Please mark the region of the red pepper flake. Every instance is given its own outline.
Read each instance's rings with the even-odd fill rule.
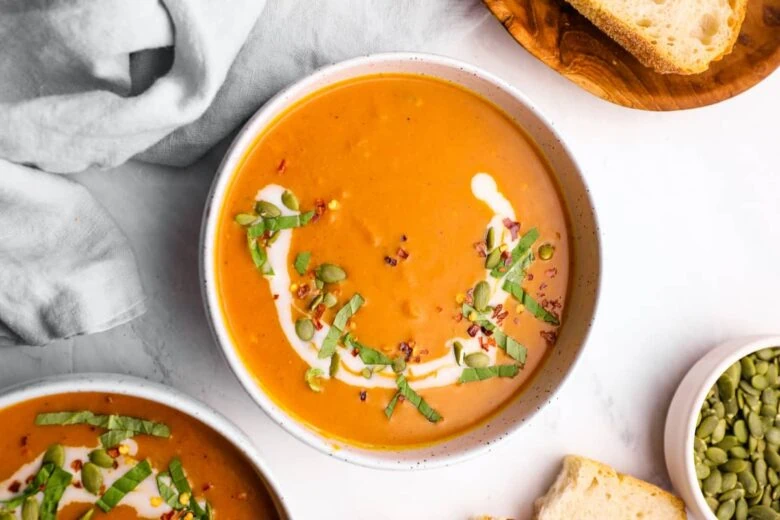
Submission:
[[[550,278],[554,278],[558,273],[558,272],[557,268],[553,267],[553,268],[548,269],[545,271],[545,275]]]
[[[112,466],[114,470],[118,469],[119,463],[118,465],[118,461],[115,460]]]
[[[470,337],[475,337],[479,331],[479,326],[475,324],[473,324],[467,329],[467,333],[468,333]]]
[[[367,397],[367,393],[365,390],[361,390],[359,394],[359,395],[361,402],[365,402]]]
[[[479,344],[481,349],[487,351],[488,351],[488,347],[485,341],[487,339],[484,337],[479,337]]]
[[[82,469],[83,463],[81,460],[77,459],[72,462],[70,466],[74,471],[78,472]]]
[[[357,348],[353,348],[351,352],[351,354],[353,357],[357,357],[359,353],[359,350]]]
[[[29,435],[25,435],[21,437],[20,442],[20,446],[22,447],[26,447],[28,443],[29,439]]]
[[[487,247],[485,242],[483,241],[473,242],[473,246],[479,256],[483,258],[487,256]]]
[[[397,256],[404,260],[409,258],[409,253],[403,248],[399,247],[397,251]]]
[[[402,402],[405,401],[405,396],[401,395],[399,395],[398,398],[398,402]]]
[[[179,513],[173,510],[166,513],[164,513],[160,516],[160,520],[173,520],[174,515]]]
[[[526,276],[527,280],[532,281],[534,279],[534,275],[532,273],[528,273]]]
[[[322,322],[318,319],[313,319],[315,320],[312,320],[314,326],[316,330],[320,330],[324,327],[323,326]]]
[[[279,296],[279,294],[273,294],[273,298],[274,300],[278,300]]]
[[[384,259],[385,263],[393,267],[397,265],[397,260],[389,256],[385,256]]]
[[[325,305],[321,303],[316,306],[317,307],[313,310],[312,315],[315,320],[319,320],[323,315],[326,309]]]
[[[113,458],[117,458],[119,455],[119,451],[117,447],[112,447],[107,450],[108,455],[112,457]]]
[[[429,354],[429,350],[427,349],[423,349],[418,353],[421,355],[425,355]]]
[[[462,321],[463,317],[461,313],[460,313],[453,315],[453,319],[457,322],[458,322]]]
[[[411,359],[413,352],[413,347],[408,344],[410,343],[405,342],[401,342],[399,345],[399,350],[404,354],[404,358],[407,362]]]
[[[540,335],[545,341],[548,345],[549,346],[553,346],[555,343],[557,339],[557,333],[554,331],[540,331]]]
[[[546,289],[548,285],[547,284],[546,282],[542,282],[539,287],[539,290],[542,291]]]
[[[504,226],[510,231],[512,239],[513,240],[517,239],[519,234],[520,227],[520,223],[509,219],[504,217],[503,222]]]
[[[25,480],[25,484],[28,484],[33,481],[34,477],[34,475],[29,475]]]
[[[402,242],[406,242],[408,239],[407,235],[406,234],[402,234],[400,238]]]
[[[306,297],[309,293],[311,288],[308,284],[302,284],[297,288],[296,293],[296,297],[300,299],[302,299]]]
[[[327,207],[326,202],[322,199],[315,199],[315,207],[314,209],[315,213],[310,222],[315,222],[319,220],[325,212]]]
[[[439,313],[443,312],[444,308],[440,306],[436,306],[435,309],[437,313]]]
[[[20,490],[21,486],[21,482],[17,480],[16,480],[12,482],[8,488],[8,490],[12,493],[16,493]]]
[[[417,356],[415,356],[414,361],[415,363],[419,363],[421,362],[421,358],[418,354]]]
[[[492,313],[492,317],[495,318],[500,314],[503,309],[503,304],[497,304],[493,309]]]
[[[509,311],[507,311],[505,310],[496,316],[496,320],[499,325],[502,323],[505,318],[509,315]]]
[[[483,326],[482,328],[481,326],[481,332],[486,336],[491,336],[493,333],[493,331]]]
[[[82,488],[82,484],[81,481],[75,481],[73,485],[74,485],[75,488],[80,489]]]
[[[206,492],[213,488],[215,486],[210,482],[206,482],[202,487],[202,491],[205,492]]]
[[[508,266],[512,263],[511,254],[509,251],[503,251],[501,254],[501,261],[504,266]]]
[[[286,171],[287,166],[287,162],[285,158],[283,158],[280,162],[277,167],[277,173],[282,174]]]
[[[468,304],[472,304],[473,302],[473,288],[471,288],[466,291],[465,296],[465,300]]]

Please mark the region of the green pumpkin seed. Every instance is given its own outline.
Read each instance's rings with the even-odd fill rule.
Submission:
[[[773,420],[777,413],[777,405],[762,404],[760,411],[760,415],[763,417],[767,417]],[[770,422],[769,427],[773,426]]]
[[[742,485],[745,491],[748,496],[754,496],[760,489],[757,482],[755,478],[749,471],[749,464],[747,470],[738,473],[738,480]]]
[[[48,448],[43,457],[42,461],[45,465],[45,463],[52,463],[56,466],[61,468],[64,464],[65,460],[65,452],[64,447],[60,444],[53,444]]]
[[[490,295],[490,288],[489,284],[485,281],[481,281],[476,284],[473,293],[473,301],[475,309],[479,312],[483,312],[486,311],[489,303]]]
[[[769,364],[765,361],[759,361],[755,363],[756,367],[756,375],[764,375],[768,372]],[[752,382],[752,377],[751,380]]]
[[[340,282],[346,279],[346,272],[340,267],[336,265],[327,263],[319,266],[315,271],[316,277],[326,283],[335,283]]]
[[[269,202],[261,200],[255,203],[255,210],[257,214],[263,217],[268,217],[272,218],[281,216],[281,210],[275,205]]]
[[[331,358],[329,369],[329,373],[330,377],[335,377],[338,372],[340,365],[340,356],[338,352],[335,352]],[[395,371],[395,360],[393,367]],[[398,358],[402,360],[404,358]]]
[[[729,456],[733,458],[744,459],[748,459],[750,455],[746,449],[742,446],[736,446],[728,450]]]
[[[764,434],[764,428],[759,415],[754,413],[750,413],[747,418],[748,420],[748,427],[752,436],[758,439],[763,438]]]
[[[327,308],[331,308],[337,304],[338,300],[338,299],[334,294],[330,293],[325,293],[322,304],[323,303],[326,307]]]
[[[723,440],[725,436],[727,425],[726,419],[721,419],[711,435],[710,443],[716,444]]]
[[[772,348],[766,348],[756,352],[756,356],[761,360],[768,361],[774,358],[775,357],[774,352]]]
[[[6,511],[7,512],[0,512],[0,520],[16,520],[16,516],[15,515],[11,513]]]
[[[718,424],[719,420],[716,416],[709,416],[704,419],[696,430],[695,435],[701,439],[705,439],[710,436]]]
[[[320,293],[313,298],[309,304],[308,309],[313,311],[314,310],[324,301],[324,294]]]
[[[712,511],[714,513],[717,509],[719,505],[719,501],[713,497],[705,497],[705,501]]]
[[[768,465],[776,472],[780,471],[780,456],[776,450],[769,448],[764,451],[764,457]]]
[[[770,505],[772,501],[772,490],[771,486],[765,486],[763,496],[761,502],[764,505]]]
[[[733,435],[726,435],[716,446],[722,449],[728,450],[741,444],[737,437]],[[703,449],[706,449],[706,443],[700,439],[694,437],[694,449],[696,450],[697,446],[697,441],[701,442],[704,447],[702,450],[697,450],[698,451],[703,451]]]
[[[769,483],[773,486],[777,486],[780,482],[780,477],[774,469],[770,468],[768,468],[767,473],[767,478]]]
[[[732,380],[736,384],[740,380],[742,371],[740,362],[735,362],[727,368],[724,374]]]
[[[736,509],[736,504],[734,500],[729,500],[721,503],[718,507],[715,514],[718,520],[728,520],[732,518]]]
[[[745,490],[742,488],[738,488],[736,487],[732,489],[723,493],[718,497],[721,502],[728,500],[739,500],[745,496]]]
[[[769,385],[767,378],[763,375],[757,374],[751,378],[751,385],[758,390],[762,390],[766,389]]]
[[[487,256],[485,262],[485,269],[493,269],[498,266],[501,260],[501,252],[498,248],[494,248]]]
[[[722,485],[722,475],[717,469],[711,471],[710,475],[702,482],[702,489],[706,495],[714,495],[720,493]]]
[[[709,447],[705,452],[705,457],[717,465],[724,464],[728,459],[728,455],[725,450],[715,447]]]
[[[465,356],[464,360],[465,364],[469,367],[476,368],[483,368],[488,366],[490,362],[490,359],[488,355],[482,352],[475,352]]]
[[[724,403],[725,407],[726,413],[727,418],[732,419],[738,413],[739,409],[736,398],[732,398]]]
[[[773,386],[777,385],[778,381],[778,367],[774,364],[770,364],[766,375],[766,379],[769,385]]]
[[[463,344],[459,341],[454,341],[453,344],[453,351],[456,361],[458,365],[463,365]]]
[[[740,419],[734,422],[733,431],[736,438],[742,443],[747,442],[748,438],[748,433],[747,426],[744,420]]]
[[[281,200],[284,206],[291,210],[295,211],[299,211],[299,202],[297,198],[294,193],[288,190],[285,190],[281,197]]]
[[[28,496],[24,501],[22,505],[22,512],[21,516],[22,520],[39,520],[40,508],[37,498],[33,496]]]
[[[780,428],[775,426],[771,426],[767,431],[765,435],[765,438],[768,443],[776,445],[780,445]]]
[[[737,501],[736,505],[735,516],[735,520],[748,520],[748,506],[746,500],[743,498]]]
[[[773,389],[769,388],[763,391],[761,395],[761,399],[764,404],[777,405],[778,401],[777,391]]]
[[[366,367],[361,370],[361,375],[366,379],[371,379],[371,378],[373,374],[373,370],[368,367]]]
[[[89,458],[92,463],[102,468],[112,468],[115,462],[113,458],[108,454],[106,450],[102,449],[96,449],[89,453]]]
[[[744,392],[746,396],[751,395],[757,397],[762,393],[757,389],[752,386],[748,381],[742,380],[739,384],[739,388]]]
[[[723,419],[725,416],[725,407],[722,402],[716,402],[713,406],[712,408],[715,414],[719,419]]]
[[[758,443],[758,439],[754,438],[756,437],[751,436],[748,441],[748,450],[750,453],[754,453],[756,451]]]
[[[775,485],[771,493],[771,497],[773,501],[780,499],[780,486],[776,485]]]
[[[489,227],[489,228],[487,232],[486,239],[486,246],[488,250],[492,250],[495,246],[495,231],[493,227]]]
[[[727,472],[722,474],[722,478],[721,491],[726,492],[731,490],[735,488],[737,484],[737,475],[731,472]]]
[[[774,511],[771,507],[763,505],[754,505],[748,509],[748,515],[755,520],[778,520],[778,513]]]
[[[540,259],[545,260],[550,260],[553,256],[555,251],[555,247],[548,243],[547,243],[540,246],[538,250],[538,254]]]
[[[722,470],[739,474],[748,470],[750,465],[747,461],[740,459],[729,459],[726,463],[722,465],[721,470]],[[705,478],[704,476],[699,478]]]
[[[236,223],[242,226],[248,226],[259,218],[255,215],[248,214],[244,213],[236,215],[234,219]]]
[[[746,357],[741,360],[742,377],[748,379],[756,375],[756,370],[754,362],[752,357]]]
[[[318,393],[322,391],[321,380],[322,376],[324,375],[322,370],[317,368],[309,368],[305,373],[304,378],[306,383],[311,390]]]
[[[315,328],[313,323],[311,319],[305,318],[299,318],[295,324],[295,330],[298,337],[303,341],[310,341],[313,337],[315,332]]]
[[[89,463],[84,464],[81,470],[81,477],[83,486],[86,490],[94,495],[99,494],[103,483],[103,477],[99,467],[90,461]]]
[[[755,460],[753,467],[753,471],[758,484],[758,485],[763,487],[767,485],[767,464],[764,459],[758,458],[760,459]]]

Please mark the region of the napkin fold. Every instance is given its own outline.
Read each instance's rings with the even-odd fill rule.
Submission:
[[[192,163],[261,106],[277,89],[325,64],[370,52],[400,50],[431,50],[443,37],[458,38],[478,25],[487,15],[478,0],[278,0],[267,4],[262,0],[0,0],[0,159],[0,198],[0,344],[42,345],[59,338],[100,331],[130,320],[144,311],[143,293],[133,256],[126,239],[103,208],[78,183],[39,170],[64,174],[95,167],[112,167],[133,158],[180,167]]]

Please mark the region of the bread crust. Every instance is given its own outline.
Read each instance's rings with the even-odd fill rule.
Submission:
[[[706,71],[712,62],[719,60],[731,52],[739,34],[739,30],[744,20],[747,9],[747,0],[737,0],[734,12],[736,19],[735,28],[731,30],[731,37],[729,42],[722,52],[710,61],[703,61],[693,65],[682,63],[678,63],[669,56],[663,54],[642,35],[627,23],[599,6],[596,0],[565,0],[595,25],[637,58],[644,65],[653,69],[657,72],[664,74],[670,73],[688,75]]]

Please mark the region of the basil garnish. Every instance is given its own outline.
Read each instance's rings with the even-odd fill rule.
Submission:
[[[128,430],[109,430],[109,431],[99,436],[99,440],[104,448],[111,448],[116,446],[122,442],[135,436],[136,432]]]
[[[501,288],[509,293],[530,312],[537,318],[547,323],[557,326],[560,324],[559,319],[554,315],[545,309],[529,294],[517,283],[506,280]]]
[[[462,373],[458,381],[460,383],[474,382],[496,377],[504,377],[513,378],[519,373],[519,366],[512,364],[508,364],[504,365],[497,365],[480,368],[465,368]]]
[[[39,515],[40,520],[56,520],[58,504],[67,487],[71,484],[72,474],[56,466],[45,484],[44,494]]]
[[[518,243],[512,251],[511,256],[512,260],[509,266],[499,265],[491,270],[490,275],[495,278],[500,278],[509,272],[512,271],[524,255],[529,252],[532,245],[539,238],[539,233],[536,228],[532,228],[522,236]]]
[[[116,481],[112,485],[97,502],[96,505],[102,509],[106,513],[110,512],[124,497],[128,493],[134,490],[141,482],[152,474],[152,469],[148,460],[144,460],[132,468]]]
[[[367,365],[391,365],[395,362],[383,353],[375,349],[366,346],[355,340],[351,333],[347,333],[342,340],[348,349],[357,349],[359,357]]]
[[[169,472],[165,471],[160,473],[156,477],[156,482],[158,491],[167,505],[173,509],[179,509],[183,508],[178,499],[178,491],[173,487],[173,483]]]
[[[33,479],[27,487],[23,491],[21,495],[5,500],[0,500],[0,504],[4,504],[5,507],[9,509],[14,509],[20,506],[28,496],[37,494],[46,483],[50,477],[55,468],[54,463],[47,463],[42,466],[35,475]]]
[[[389,418],[392,414],[398,399],[398,395],[402,395],[408,401],[415,406],[422,415],[431,422],[435,423],[441,420],[442,416],[437,412],[418,394],[410,387],[406,379],[403,375],[399,375],[396,381],[398,388],[398,392],[391,401],[385,411],[386,416]]]
[[[360,308],[363,304],[364,300],[360,294],[356,293],[350,299],[337,313],[325,339],[323,341],[322,345],[318,354],[318,358],[323,359],[330,357],[335,353],[338,341],[342,334],[349,318],[353,316]]]
[[[527,356],[527,350],[525,346],[506,334],[493,323],[486,318],[487,313],[479,313],[472,307],[468,304],[464,303],[462,306],[462,315],[468,319],[472,312],[477,313],[477,319],[473,322],[486,330],[491,331],[497,345],[511,357],[522,364],[525,364]]]
[[[173,483],[180,495],[187,492],[190,496],[190,500],[186,506],[198,519],[206,518],[207,512],[200,505],[192,494],[192,490],[179,459],[175,458],[170,462],[168,472],[171,477]],[[210,509],[207,502],[206,506],[209,511]]]
[[[86,424],[109,430],[119,430],[130,431],[135,433],[165,438],[170,437],[170,428],[165,424],[128,416],[116,415],[97,415],[89,411],[79,411],[75,412],[65,412],[43,413],[36,415],[35,424],[39,426],[58,425],[69,425]]]
[[[294,263],[294,267],[298,274],[302,276],[306,273],[311,256],[311,252],[305,251],[297,254]]]

